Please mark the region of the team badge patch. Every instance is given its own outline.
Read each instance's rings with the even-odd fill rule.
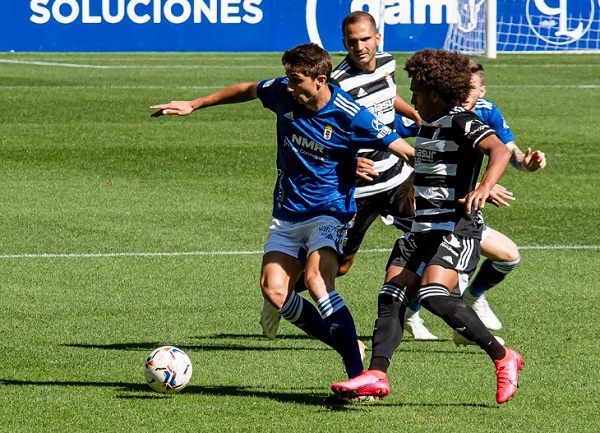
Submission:
[[[325,140],[330,140],[332,136],[333,128],[331,125],[327,125],[325,128],[323,136]]]
[[[275,79],[271,79],[271,80],[265,82],[262,87],[265,88],[269,87],[274,83]]]

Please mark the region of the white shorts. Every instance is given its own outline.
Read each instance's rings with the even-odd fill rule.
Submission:
[[[305,261],[307,256],[314,251],[325,247],[329,247],[333,249],[341,256],[345,235],[346,237],[347,225],[342,223],[336,218],[329,216],[318,216],[307,221],[295,223],[284,221],[274,218],[270,225],[270,231],[264,249],[264,253],[275,251],[285,253],[302,261]]]
[[[490,233],[490,228],[486,225],[484,224],[482,229],[481,238],[481,242],[483,242],[487,237]]]

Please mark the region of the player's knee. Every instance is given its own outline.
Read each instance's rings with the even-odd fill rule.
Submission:
[[[262,276],[261,281],[261,290],[264,298],[271,302],[275,307],[281,308],[281,306],[275,304],[281,303],[285,300],[288,291],[285,283],[282,278]]]
[[[351,263],[347,264],[344,264],[339,266],[337,273],[338,278],[347,274],[351,266]]]
[[[481,243],[482,255],[487,258],[495,262],[518,262],[520,259],[520,253],[517,244],[506,236],[490,228],[491,234]]]
[[[503,254],[500,261],[510,263],[514,263],[514,267],[519,263],[520,259],[520,253],[518,247],[514,242],[506,243]]]
[[[517,256],[512,258],[515,260],[498,261],[494,261],[492,262],[492,266],[497,270],[501,272],[506,274],[510,272],[515,269],[520,262],[521,258],[517,251]]]
[[[347,256],[343,256],[340,262],[337,273],[337,276],[343,276],[347,274],[351,266],[353,265],[354,261],[355,255],[349,255]]]
[[[318,294],[322,293],[327,290],[327,286],[332,283],[326,282],[322,275],[314,274],[311,275],[307,274],[305,278],[305,284],[308,291],[312,294]]]

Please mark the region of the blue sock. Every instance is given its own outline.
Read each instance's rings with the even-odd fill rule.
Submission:
[[[507,274],[513,270],[517,266],[520,261],[520,257],[518,260],[511,262],[506,262],[494,261],[487,259],[483,262],[478,272],[472,281],[468,288],[469,294],[476,298],[482,296],[485,292],[503,281]]]
[[[409,309],[415,312],[419,312],[422,308],[421,304],[420,304],[416,301],[409,304],[408,309]]]
[[[336,291],[332,291],[325,296],[318,300],[317,305],[325,322],[329,325],[330,333],[335,343],[335,350],[342,356],[346,369],[349,378],[353,378],[361,374],[363,370],[363,366],[357,342],[358,339],[353,318],[349,310],[340,296]]]
[[[331,335],[329,326],[318,311],[311,302],[299,295],[294,291],[288,300],[284,305],[280,311],[282,317],[289,321],[307,334],[314,337],[335,349],[336,349],[335,343]]]

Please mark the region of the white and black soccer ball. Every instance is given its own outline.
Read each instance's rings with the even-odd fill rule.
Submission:
[[[146,360],[144,368],[144,375],[147,382],[150,387],[157,392],[165,394],[173,394],[178,392],[185,388],[190,382],[192,374],[192,364],[190,359],[184,351],[174,346],[162,346],[152,351]]]

